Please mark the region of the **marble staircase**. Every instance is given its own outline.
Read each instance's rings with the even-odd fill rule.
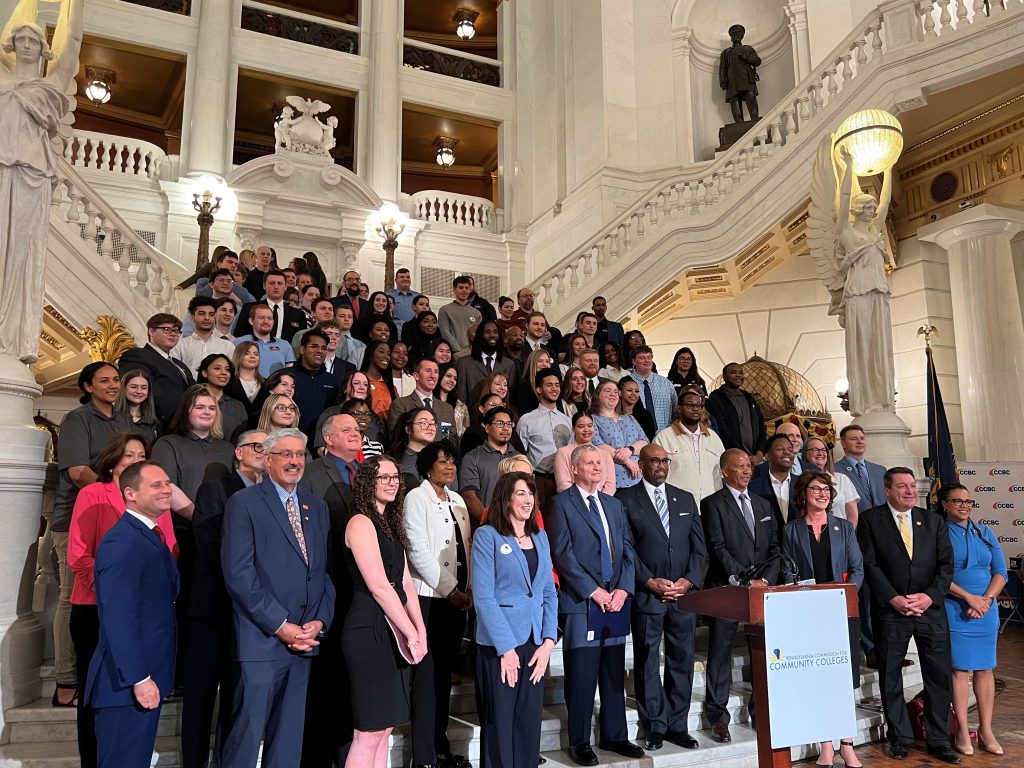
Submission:
[[[709,725],[703,714],[706,631],[699,628],[692,704],[688,722],[689,730],[702,745],[696,750],[685,750],[669,744],[636,762],[598,751],[603,766],[618,768],[708,766],[727,760],[730,768],[753,768],[757,762],[755,733],[749,726],[746,709],[751,685],[742,679],[750,673],[746,646],[742,638],[734,645],[732,690],[728,707],[731,715],[733,742],[719,745],[710,739]],[[75,710],[51,707],[49,699],[53,689],[52,677],[47,669],[41,700],[7,711],[7,744],[0,746],[0,768],[78,768],[77,756]],[[566,755],[565,711],[563,687],[564,676],[560,648],[555,649],[545,683],[545,700],[540,747],[552,768],[571,764]],[[453,687],[450,735],[454,751],[467,755],[478,766],[480,734],[471,679],[466,677]],[[862,684],[857,695],[857,743],[876,741],[883,735],[877,671],[862,667]],[[153,765],[162,768],[176,768],[181,765],[179,749],[180,699],[173,698],[163,706]],[[408,726],[398,729],[391,739],[391,766],[406,766],[411,756]],[[631,647],[627,644],[627,722],[630,735],[636,737],[638,717],[633,692]],[[914,695],[921,687],[920,666],[916,663],[903,671],[908,697]],[[814,748],[793,748],[793,759],[816,755]]]

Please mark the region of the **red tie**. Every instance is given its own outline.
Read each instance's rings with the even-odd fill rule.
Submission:
[[[157,524],[152,530],[157,537],[164,546],[166,546],[166,538],[163,530]]]
[[[360,299],[356,298],[351,300],[351,306],[353,313],[354,319],[358,320],[359,316],[359,306],[358,301]]]

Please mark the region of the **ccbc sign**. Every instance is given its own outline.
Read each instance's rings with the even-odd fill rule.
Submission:
[[[1019,540],[1019,538],[1015,536],[999,536],[998,539],[1000,543],[1017,543]]]
[[[1011,525],[1015,527],[1020,527],[1024,526],[1024,519],[1016,519],[1012,521]]]
[[[1024,486],[1020,485],[1011,485],[1008,489],[1009,492],[1014,493],[1019,493],[1024,492]]]
[[[989,476],[1007,476],[1011,474],[1010,470],[1006,468],[995,468],[989,471]]]
[[[994,486],[978,485],[973,489],[977,492],[995,492],[996,488]]]
[[[997,502],[992,505],[992,509],[1014,509],[1015,507],[1014,503],[1004,502]]]
[[[998,525],[1002,522],[995,519],[979,519],[978,524],[987,526]]]
[[[962,477],[972,477],[977,474],[975,470],[971,469],[959,469],[958,474]]]

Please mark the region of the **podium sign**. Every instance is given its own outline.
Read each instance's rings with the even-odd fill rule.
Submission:
[[[770,719],[771,747],[775,749],[849,737],[856,733],[846,594],[842,588],[768,593],[764,594],[764,634]]]

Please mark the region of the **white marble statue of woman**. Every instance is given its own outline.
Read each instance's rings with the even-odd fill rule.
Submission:
[[[74,78],[78,68],[78,55],[82,38],[82,0],[62,0],[51,51],[42,28],[36,22],[37,0],[21,0],[4,28],[0,42],[2,66],[0,70],[0,355],[12,355],[29,364],[37,359],[44,285],[44,268],[52,192],[58,181],[53,143],[67,124],[66,117],[73,108]],[[41,73],[43,60],[49,62],[45,76]]]
[[[880,200],[854,189],[856,181],[851,157],[845,147],[840,147],[840,158],[844,167],[842,181],[837,187],[831,137],[826,137],[819,148],[813,179],[808,225],[808,240],[817,268],[832,296],[830,314],[837,314],[844,328],[850,413],[855,417],[870,413],[895,411],[895,382],[889,288],[885,272],[888,257],[884,226],[891,195],[891,170],[884,172]]]

